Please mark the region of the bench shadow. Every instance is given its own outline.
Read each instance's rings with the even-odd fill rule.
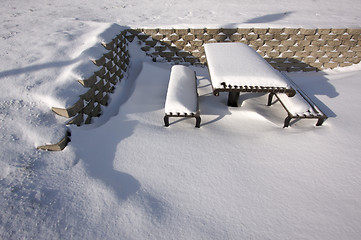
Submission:
[[[227,115],[231,114],[227,105],[227,96],[215,96],[211,93],[199,96],[199,100],[201,115],[213,116],[217,116],[217,117],[213,119],[205,122],[203,117],[202,120],[201,126],[205,126],[216,122],[222,119]],[[203,104],[203,103],[207,103],[208,104]],[[226,95],[228,94],[223,94]]]
[[[337,117],[337,114],[319,99],[317,96],[326,96],[329,98],[335,98],[339,96],[339,94],[334,86],[330,83],[326,73],[322,71],[317,72],[313,72],[300,74],[298,73],[286,73],[288,77],[290,77],[309,98],[315,103],[317,107],[319,107],[321,111],[325,113],[327,117],[332,118]]]
[[[268,97],[268,93],[241,93],[240,98],[238,104],[246,110],[254,112],[258,114],[268,121],[272,123],[277,126],[282,126],[284,122],[285,117],[287,116],[287,112],[283,108],[277,99],[275,97],[271,106],[267,106]]]

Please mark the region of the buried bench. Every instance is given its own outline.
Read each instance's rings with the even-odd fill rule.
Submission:
[[[316,125],[320,127],[327,118],[327,117],[316,105],[293,81],[285,75],[285,77],[290,83],[292,87],[296,92],[295,96],[289,97],[284,93],[270,93],[268,99],[268,106],[272,105],[272,99],[274,95],[275,95],[281,104],[288,114],[284,121],[284,128],[289,126],[291,119],[301,119],[305,118],[312,119],[318,119]]]
[[[169,125],[169,117],[196,117],[196,127],[199,128],[201,120],[200,115],[198,101],[197,84],[196,79],[196,75],[194,71],[188,67],[181,65],[174,65],[171,70],[166,99],[165,104],[165,110],[164,123],[167,128]]]

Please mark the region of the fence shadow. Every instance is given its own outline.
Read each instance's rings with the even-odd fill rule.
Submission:
[[[293,13],[293,11],[289,12],[286,12],[273,14],[269,14],[254,18],[250,19],[244,23],[265,23],[277,21],[282,19]]]
[[[71,144],[76,150],[77,164],[79,161],[83,161],[86,167],[87,172],[95,179],[101,180],[109,190],[115,194],[120,200],[125,200],[130,196],[138,191],[141,185],[140,185],[139,181],[129,174],[114,169],[114,162],[119,142],[133,134],[133,130],[138,122],[135,121],[121,120],[119,121],[113,121],[99,128],[91,129],[75,129],[75,131],[82,131],[77,134],[73,134]],[[116,133],[118,134],[108,134],[114,132],[114,129],[121,129],[123,130]]]

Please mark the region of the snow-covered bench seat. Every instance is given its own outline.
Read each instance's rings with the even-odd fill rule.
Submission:
[[[301,119],[305,118],[314,119],[318,119],[316,125],[320,127],[327,118],[327,117],[316,105],[293,81],[286,76],[285,76],[292,86],[292,88],[296,90],[296,94],[292,97],[288,97],[285,93],[270,93],[268,100],[268,106],[272,105],[272,99],[274,95],[275,95],[281,104],[287,112],[288,116],[284,119],[284,128],[289,126],[291,119]]]
[[[252,48],[245,44],[233,42],[231,43],[208,43],[204,45],[206,58],[214,95],[218,96],[220,92],[229,92],[228,101],[228,106],[238,107],[237,101],[241,92],[271,92],[275,93],[280,92],[287,93],[290,97],[294,95],[295,91],[285,79],[280,72],[276,70]]]
[[[169,125],[169,117],[196,117],[196,127],[199,128],[201,120],[199,108],[198,103],[198,97],[197,88],[196,75],[194,71],[188,67],[181,65],[174,65],[171,70],[166,99],[165,104],[165,110],[164,123],[167,128]]]

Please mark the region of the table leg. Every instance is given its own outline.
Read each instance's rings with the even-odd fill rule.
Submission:
[[[228,98],[228,102],[227,105],[233,107],[238,107],[238,102],[240,94],[240,92],[229,92]]]

